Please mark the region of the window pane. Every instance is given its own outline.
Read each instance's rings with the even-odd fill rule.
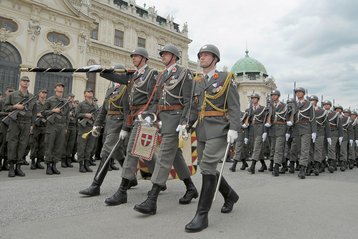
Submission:
[[[114,45],[121,47],[123,47],[123,44],[124,32],[119,30],[115,30],[114,43]]]
[[[94,23],[96,24],[96,28],[91,31],[91,39],[98,40],[98,39],[99,24],[98,23]]]
[[[69,41],[70,42],[68,37],[63,34],[55,32],[50,32],[49,34],[48,32],[47,38],[50,42],[57,43],[61,43],[65,46],[69,45]]]
[[[13,32],[17,31],[18,27],[16,23],[12,20],[7,18],[0,17],[0,28],[3,28],[11,32]]]
[[[146,39],[139,37],[138,38],[138,47],[141,47],[145,48]]]

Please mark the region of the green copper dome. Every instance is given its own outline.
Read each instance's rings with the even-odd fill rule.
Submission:
[[[246,53],[245,57],[240,59],[235,63],[231,69],[231,71],[235,73],[235,74],[244,73],[262,73],[267,76],[267,72],[263,64],[256,60],[256,59],[249,57],[248,53],[250,52],[247,50],[244,52]]]

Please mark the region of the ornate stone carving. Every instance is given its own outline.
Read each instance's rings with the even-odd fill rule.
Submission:
[[[50,44],[53,49],[54,54],[56,54],[61,55],[64,50],[65,46],[64,47],[63,43],[59,42],[50,42]]]
[[[86,15],[88,15],[90,11],[91,5],[91,0],[68,0],[69,3],[75,8],[79,11],[85,14]]]
[[[3,28],[0,28],[0,42],[4,42],[7,41],[10,35],[10,33],[7,29]]]
[[[157,9],[156,11],[155,6],[151,6],[153,7],[149,7],[148,10],[148,14],[149,20],[152,20],[150,21],[155,22],[157,17]]]
[[[32,18],[28,24],[28,29],[27,31],[29,35],[30,35],[32,40],[35,40],[38,35],[40,34],[41,28],[38,20],[33,19]]]
[[[90,45],[89,36],[83,31],[81,31],[78,37],[78,48],[79,48],[81,53],[83,53]]]

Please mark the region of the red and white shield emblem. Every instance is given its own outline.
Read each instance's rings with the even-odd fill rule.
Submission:
[[[146,147],[150,145],[152,141],[153,137],[152,135],[144,134],[142,134],[141,138],[141,142],[142,146]]]

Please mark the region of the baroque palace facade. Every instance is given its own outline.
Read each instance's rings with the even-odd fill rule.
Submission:
[[[76,68],[88,65],[99,64],[105,67],[110,67],[119,63],[129,69],[133,68],[129,54],[135,47],[140,46],[147,48],[150,56],[149,66],[159,69],[163,68],[158,53],[160,48],[169,43],[176,45],[180,50],[182,58],[180,64],[197,71],[197,63],[188,60],[188,45],[191,41],[188,37],[188,28],[186,23],[180,28],[171,16],[163,17],[158,15],[155,7],[140,7],[132,0],[15,0],[0,0],[0,93],[8,86],[18,87],[20,77],[26,75],[30,77],[30,92],[37,92],[44,87],[49,90],[49,96],[54,94],[52,90],[57,82],[65,83],[65,95],[72,92],[76,95],[76,99],[83,100],[83,92],[85,88],[93,88],[100,103],[110,83],[95,73],[38,73],[20,72],[19,67],[64,68]]]

